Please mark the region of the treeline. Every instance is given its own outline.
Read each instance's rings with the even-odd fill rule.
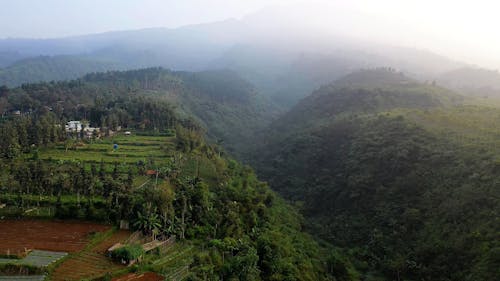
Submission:
[[[66,135],[65,128],[53,114],[48,113],[40,116],[36,114],[17,117],[11,120],[5,120],[0,123],[0,133],[2,137],[0,140],[0,157],[7,159],[12,159],[20,155],[20,153],[25,153],[29,152],[35,147],[49,145],[47,144],[63,141],[66,139]]]
[[[110,87],[100,87],[77,80],[76,81],[51,83],[29,84],[13,89],[5,87],[0,87],[0,110],[3,117],[17,115],[34,115],[38,117],[50,112],[60,121],[71,120],[84,120],[89,121],[91,126],[98,127],[109,127],[114,129],[118,126],[150,130],[162,130],[175,127],[179,122],[186,126],[196,126],[193,122],[176,118],[172,105],[162,97],[148,96],[143,93],[136,93],[128,89]]]

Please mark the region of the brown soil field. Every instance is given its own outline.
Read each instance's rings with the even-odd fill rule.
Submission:
[[[119,277],[111,279],[114,281],[161,281],[165,278],[155,273],[147,272],[148,273],[136,274],[132,273]]]
[[[87,243],[89,234],[96,232],[103,232],[108,230],[112,227],[105,225],[85,222],[67,221],[26,220],[0,220],[0,254],[8,254],[22,255],[26,249],[33,249],[64,252],[74,252],[81,251]]]
[[[128,231],[120,230],[113,233],[113,235],[96,245],[92,249],[88,249],[68,259],[58,266],[50,276],[50,280],[55,281],[82,280],[82,279],[89,280],[102,276],[108,273],[125,268],[125,266],[114,262],[109,258],[105,256],[107,250],[116,243],[125,241],[132,233]]]

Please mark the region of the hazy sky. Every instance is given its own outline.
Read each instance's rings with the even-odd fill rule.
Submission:
[[[146,28],[151,27],[175,27],[195,23],[200,23],[223,20],[229,18],[239,18],[267,6],[291,2],[295,0],[247,0],[243,1],[237,0],[0,0],[0,38],[5,37],[55,37],[93,33],[108,31]]]
[[[364,38],[394,45],[400,45],[427,49],[465,61],[493,67],[500,67],[500,1],[486,0],[463,1],[459,0],[303,0],[138,0],[0,0],[0,38],[9,37],[32,37],[43,38],[152,27],[176,27],[188,24],[216,21],[231,18],[239,18],[270,6],[281,7],[282,15],[295,14],[295,22],[330,32],[338,33],[356,38]]]

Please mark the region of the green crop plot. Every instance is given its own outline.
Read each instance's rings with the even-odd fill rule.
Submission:
[[[101,160],[107,163],[113,163],[134,164],[140,161],[146,162],[151,161],[158,163],[165,162],[171,155],[174,150],[174,143],[172,137],[158,136],[116,136],[118,137],[109,138],[92,142],[93,143],[79,144],[69,148],[62,144],[50,148],[40,149],[38,157],[44,160],[63,161],[101,162]]]

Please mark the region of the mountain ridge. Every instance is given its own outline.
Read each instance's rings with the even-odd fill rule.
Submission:
[[[358,69],[378,67],[393,67],[420,79],[429,79],[443,72],[455,69],[464,65],[448,58],[427,51],[409,48],[398,48],[376,44],[367,49],[366,45],[348,38],[341,37],[325,42],[324,38],[311,38],[304,41],[307,36],[301,33],[287,38],[287,43],[277,44],[275,31],[262,30],[258,22],[239,20],[231,20],[170,29],[158,28],[129,31],[112,32],[93,35],[36,41],[24,40],[0,40],[0,51],[16,51],[21,57],[26,58],[41,55],[68,55],[95,61],[105,61],[110,63],[106,70],[120,70],[153,67],[163,67],[180,71],[200,71],[212,69],[232,69],[254,84],[260,92],[269,97],[275,104],[283,109],[287,109],[318,87]],[[19,82],[15,84],[11,81],[34,82],[45,75],[31,76],[30,72],[16,77],[15,73],[7,68],[3,70],[8,77],[15,77],[7,81],[12,86],[19,86]],[[48,76],[57,80],[69,78],[55,72]],[[13,60],[0,61],[0,65],[9,65]],[[94,71],[103,71],[101,67]]]

